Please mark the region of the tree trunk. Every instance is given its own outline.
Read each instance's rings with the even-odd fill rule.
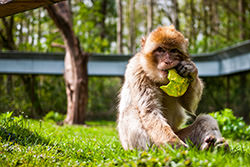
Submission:
[[[176,0],[172,0],[173,7],[172,12],[173,10],[173,16],[172,14],[173,20],[172,18],[173,22],[173,23],[176,29],[179,30],[180,30],[179,19],[178,15],[179,9],[178,1]]]
[[[226,107],[229,108],[230,108],[230,76],[226,76]]]
[[[248,104],[247,95],[247,73],[241,73],[240,76],[240,93],[241,91],[240,95],[241,103],[239,113],[239,115],[243,117],[246,122],[249,122],[249,107],[250,105]]]
[[[219,28],[220,22],[218,10],[218,1],[216,0],[214,1],[212,1],[211,4],[211,11],[212,17],[211,15],[212,19],[211,22],[213,29],[215,32],[215,33],[219,32]]]
[[[12,76],[13,75],[9,74],[7,76],[7,85],[6,86],[7,90],[7,94],[12,97],[12,92],[13,86],[12,82],[13,84]]]
[[[88,55],[81,50],[79,40],[75,35],[73,29],[73,25],[72,14],[71,14],[68,2],[60,2],[60,3],[47,7],[47,10],[50,16],[54,21],[57,26],[61,32],[63,36],[66,50],[65,63],[65,74],[64,74],[66,86],[67,100],[67,116],[63,123],[72,124],[85,124],[85,115],[87,107],[88,89],[88,78],[87,69]]]
[[[202,15],[204,15],[203,20],[203,24],[204,22],[203,27],[203,31],[204,37],[203,37],[204,39],[205,37],[204,44],[203,52],[206,52],[208,48],[208,40],[207,42],[208,34],[208,25],[207,18],[208,14],[206,9],[207,7],[207,5],[206,0],[204,0],[202,1],[203,5],[203,10],[204,14]]]
[[[14,22],[14,18],[12,15],[9,19],[5,18],[0,19],[2,20],[2,23],[4,26],[2,30],[0,26],[0,36],[2,43],[3,48],[5,48],[9,50],[16,50],[16,46],[14,41],[13,32]]]
[[[123,17],[122,4],[121,0],[116,0],[117,8],[117,13],[118,17],[117,18],[117,51],[119,54],[123,53],[123,46],[122,42],[123,38],[122,39],[123,35]]]
[[[130,0],[130,4],[129,9],[130,15],[129,30],[129,45],[130,51],[133,55],[134,54],[136,50],[135,39],[135,16],[134,18],[135,12],[135,0]]]
[[[32,106],[32,117],[35,118],[39,118],[43,113],[43,111],[40,103],[39,98],[35,90],[36,90],[36,84],[37,86],[35,75],[22,75],[21,78],[22,78],[26,93],[27,93],[31,102]]]
[[[228,9],[226,10],[226,14],[228,17],[226,19],[226,39],[229,41],[231,38],[231,19],[232,15],[230,11]]]
[[[153,25],[153,0],[147,0],[147,34],[148,34],[152,31]]]
[[[42,31],[41,26],[41,22],[42,24],[41,17],[41,8],[39,8],[38,17],[38,28],[37,26],[38,32],[38,39],[37,37],[38,51],[42,50],[41,49],[41,41],[40,43],[42,35],[42,33],[41,29]]]
[[[243,116],[244,120],[247,122],[249,122],[249,108],[247,102],[247,88],[246,90],[247,84],[246,86],[247,80],[247,73],[244,73],[240,74],[240,82],[241,98],[241,102],[240,115]],[[246,36],[247,31],[245,31],[246,17],[245,19],[246,14],[245,7],[245,1],[243,0],[239,0],[238,3],[239,21],[240,24],[239,25],[240,31],[239,36],[241,40],[243,40],[247,39]]]
[[[101,31],[100,34],[101,39],[104,39],[106,35],[106,27],[105,23],[107,10],[107,0],[102,0],[100,12],[102,15],[101,14],[100,31]]]
[[[189,37],[189,41],[190,45],[194,44],[195,42],[196,33],[194,32],[196,32],[195,21],[195,11],[196,13],[193,0],[190,0],[190,18],[191,22],[190,27],[189,33],[190,31]]]
[[[239,0],[238,3],[238,10],[239,14],[238,19],[239,17],[239,24],[240,22],[239,27],[240,29],[239,38],[242,40],[246,39],[246,34],[245,29],[246,25],[245,27],[246,21],[246,14],[245,16],[246,11],[245,9],[246,5],[244,0]]]

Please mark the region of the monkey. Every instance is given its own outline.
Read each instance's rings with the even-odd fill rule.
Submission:
[[[161,26],[152,31],[147,37],[142,39],[140,51],[133,56],[129,61],[126,68],[124,78],[124,82],[119,95],[119,100],[117,126],[120,141],[125,150],[132,149],[147,149],[153,145],[160,146],[168,144],[178,147],[188,147],[187,140],[189,140],[201,149],[206,149],[213,146],[227,144],[220,133],[216,120],[207,115],[202,116],[198,116],[195,122],[187,128],[179,129],[186,121],[188,117],[186,112],[195,113],[202,95],[204,85],[198,75],[198,69],[190,57],[188,51],[188,41],[181,32],[177,31],[174,26],[170,26]],[[176,69],[177,73],[184,77],[191,77],[191,82],[185,94],[179,97],[173,97],[169,96],[160,89],[160,85],[165,85],[169,83],[168,77],[168,69]]]

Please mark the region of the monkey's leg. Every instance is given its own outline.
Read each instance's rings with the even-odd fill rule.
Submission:
[[[118,128],[120,140],[122,145],[125,150],[131,149],[135,149],[135,148],[144,150],[148,148],[151,144],[150,139],[145,130],[144,130],[140,121],[136,114],[132,114],[136,112],[134,111],[128,111],[127,114],[119,115]]]
[[[179,137],[181,139],[184,141],[189,140],[195,145],[201,149],[202,150],[207,149],[211,147],[224,147],[225,149],[229,149],[228,143],[225,140],[222,136],[219,129],[217,122],[214,118],[208,115],[201,115],[197,117],[194,123],[187,127],[181,130],[176,133]]]

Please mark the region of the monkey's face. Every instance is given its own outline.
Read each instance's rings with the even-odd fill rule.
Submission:
[[[153,31],[142,45],[141,63],[144,70],[149,78],[153,80],[154,82],[163,83],[167,83],[168,81],[167,77],[168,73],[168,70],[173,68],[178,65],[181,61],[189,59],[189,57],[187,51],[187,41],[181,33],[176,30],[173,26],[168,26],[170,27],[160,27]]]

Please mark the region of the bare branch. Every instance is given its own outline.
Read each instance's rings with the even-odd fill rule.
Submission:
[[[53,42],[51,45],[53,47],[64,49],[65,49],[65,45],[63,44],[61,44]]]

